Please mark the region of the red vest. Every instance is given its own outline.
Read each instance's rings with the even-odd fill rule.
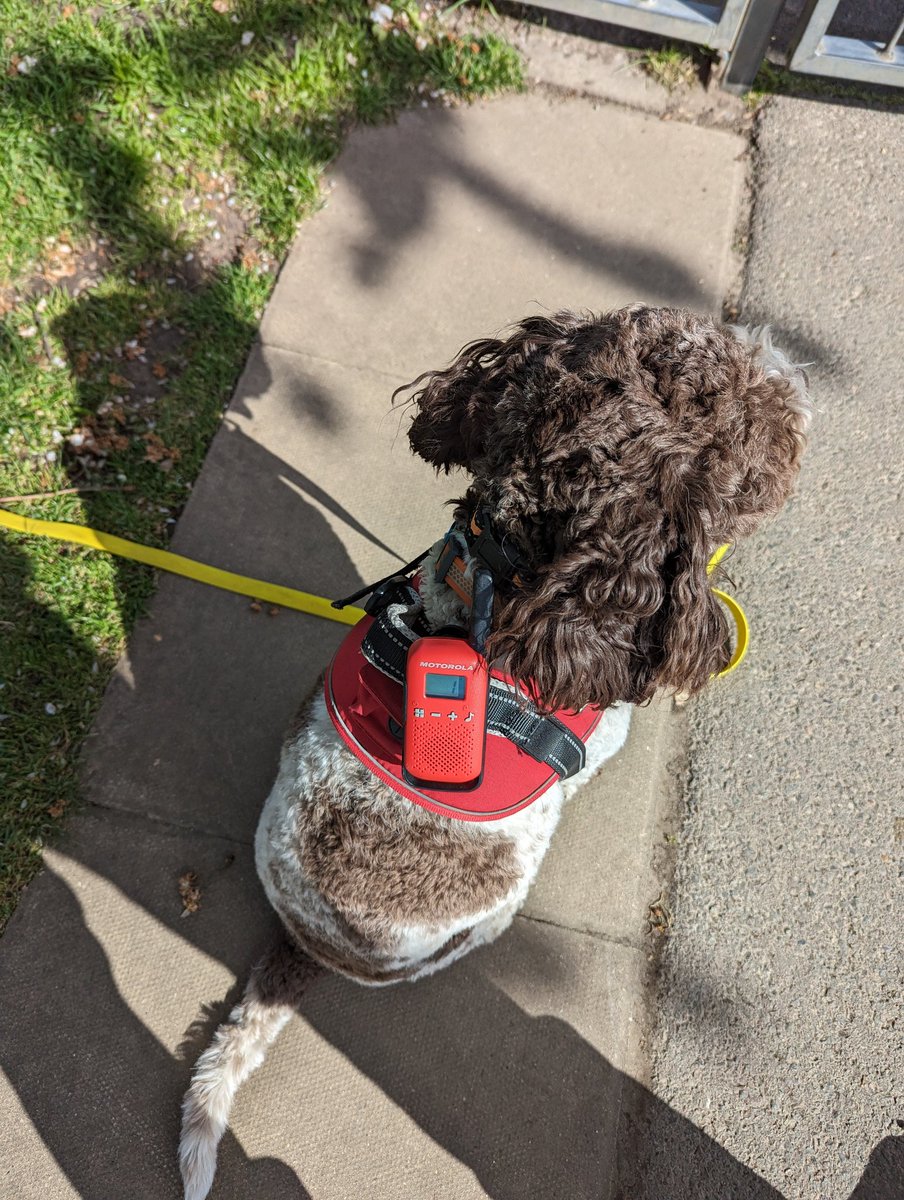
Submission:
[[[469,792],[418,790],[401,778],[401,744],[389,730],[389,717],[400,726],[403,720],[403,687],[368,663],[361,651],[361,644],[373,620],[367,616],[352,628],[339,648],[325,675],[325,700],[332,722],[348,748],[381,780],[409,801],[449,818],[468,821],[489,821],[512,815],[538,799],[561,778],[551,767],[530,757],[504,736],[488,734],[483,780],[479,786]],[[559,711],[554,715],[585,743],[603,715],[598,708],[589,705],[579,712]],[[515,681],[494,670],[493,677],[511,685]]]

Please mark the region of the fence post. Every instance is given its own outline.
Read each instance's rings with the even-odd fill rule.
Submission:
[[[763,61],[773,27],[785,0],[750,0],[742,17],[720,81],[723,88],[737,95],[749,90]]]

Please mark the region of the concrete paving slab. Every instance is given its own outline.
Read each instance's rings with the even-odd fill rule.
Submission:
[[[4,1014],[0,1061],[8,1086],[0,1087],[0,1119],[5,1130],[0,1149],[0,1177],[12,1181],[4,1196],[104,1200],[124,1196],[153,1200],[181,1195],[175,1157],[180,1100],[191,1064],[179,1058],[179,1047],[205,1002],[218,1004],[274,935],[274,921],[258,885],[249,848],[222,839],[187,833],[132,818],[83,813],[59,850],[46,854],[46,869],[28,890],[5,935],[0,963],[0,1005]],[[276,1165],[248,1163],[230,1137],[248,1184],[243,1195],[296,1197],[304,1193],[288,1190],[295,1177]],[[183,919],[177,879],[186,869],[196,872],[202,889],[201,910]]]
[[[641,1067],[620,1030],[639,1019],[639,982],[646,965],[643,953],[521,918],[507,938],[425,984],[374,991],[334,978],[317,989],[241,1097],[224,1149],[215,1197],[343,1200],[359,1192],[390,1197],[517,1197],[530,1182],[545,1196],[604,1194],[622,1087]],[[1,1065],[10,1086],[0,1088],[0,1115],[6,1131],[0,1169],[13,1184],[8,1196],[103,1200],[120,1195],[158,1200],[180,1195],[175,1159],[179,1104],[194,1057],[251,962],[274,933],[274,919],[257,887],[249,849],[218,838],[160,828],[130,818],[84,815],[28,894],[8,933],[0,966],[0,999],[5,1015]],[[186,868],[196,872],[201,888],[200,911],[183,918],[176,882]]]
[[[177,531],[175,549],[237,570],[331,595],[375,577],[426,545],[446,524],[443,500],[461,489],[408,457],[386,403],[392,387],[537,304],[609,308],[638,298],[718,309],[726,274],[742,143],[726,134],[664,126],[643,116],[524,96],[465,111],[432,110],[354,136],[335,173],[343,184],[306,229],[277,286],[262,333]],[[248,842],[275,768],[282,728],[343,634],[342,628],[296,614],[253,613],[245,600],[166,577],[108,694],[88,752],[87,794],[93,805],[28,894],[3,943],[0,984],[12,1022],[4,1052],[10,1087],[0,1104],[24,1143],[11,1147],[15,1167],[41,1195],[97,1197],[178,1195],[173,1157],[178,1104],[190,1066],[174,1056],[201,1003],[221,1003],[273,928],[252,873]],[[652,756],[633,749],[613,774],[618,796],[599,788],[565,818],[563,853],[546,869],[534,910],[498,945],[428,984],[369,995],[333,980],[241,1100],[214,1197],[398,1196],[607,1197],[618,1099],[642,1070],[640,1013],[646,954],[634,947],[647,896],[629,880],[651,857],[649,810],[631,838],[632,771],[659,770]],[[596,899],[606,885],[605,836],[587,836],[595,815],[618,802],[622,900],[608,915]],[[187,865],[198,871],[206,899],[198,915],[180,918],[174,880]],[[209,1029],[184,1052],[192,1061]]]
[[[326,210],[304,225],[279,279],[281,302],[271,304],[261,325],[264,343],[315,353],[338,362],[387,371],[400,383],[451,358],[464,342],[490,334],[537,307],[606,310],[640,299],[719,312],[729,278],[730,250],[746,143],[734,134],[672,123],[583,100],[562,101],[534,93],[453,110],[434,108],[403,114],[395,125],[356,132],[330,174],[336,185]]]
[[[523,910],[527,916],[641,947],[649,946],[648,908],[661,891],[661,857],[656,850],[663,845],[663,812],[672,791],[677,785],[675,763],[683,750],[683,724],[669,699],[634,711],[630,736],[623,750],[569,802]]]

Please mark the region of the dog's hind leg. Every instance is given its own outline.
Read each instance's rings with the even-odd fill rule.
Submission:
[[[283,939],[264,956],[253,970],[242,1000],[216,1032],[211,1046],[201,1055],[194,1069],[191,1085],[183,1102],[183,1117],[179,1154],[185,1200],[203,1200],[211,1188],[216,1167],[217,1146],[225,1131],[234,1097],[242,1083],[263,1062],[267,1049],[285,1025],[310,983],[325,971],[322,966]]]

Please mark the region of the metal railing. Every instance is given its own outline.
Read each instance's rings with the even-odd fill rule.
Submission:
[[[727,0],[723,3],[701,3],[694,0],[530,0],[533,5],[676,39],[693,42],[726,51],[732,47],[740,22],[751,0]]]
[[[785,0],[726,0],[716,4],[687,0],[530,0],[536,6],[699,44],[720,52],[723,60],[722,85],[733,92],[749,89],[764,58],[775,22]],[[792,70],[846,80],[904,87],[904,0],[897,28],[877,32],[876,41],[827,33],[841,0],[807,0],[784,61]]]
[[[899,44],[904,34],[904,6],[896,29],[884,31],[886,39],[871,40],[829,35],[827,32],[841,0],[809,0],[797,28],[788,62],[790,69],[839,79],[904,86],[904,48]]]

